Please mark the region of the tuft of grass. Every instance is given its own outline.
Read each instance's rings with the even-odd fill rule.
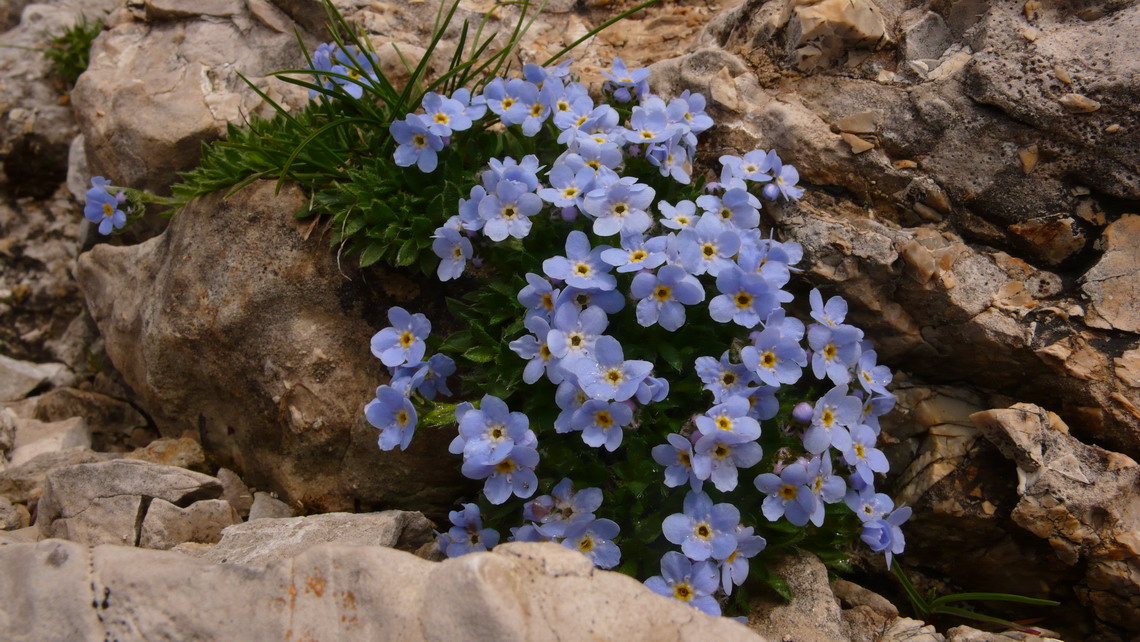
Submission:
[[[88,67],[90,50],[93,41],[101,32],[104,26],[102,18],[90,20],[84,14],[77,23],[67,29],[61,34],[52,38],[43,53],[52,63],[53,71],[63,84],[67,91],[73,88],[78,78]]]

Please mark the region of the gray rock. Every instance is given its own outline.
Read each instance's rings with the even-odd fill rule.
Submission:
[[[791,602],[785,603],[776,598],[775,602],[764,598],[752,601],[749,617],[749,627],[766,637],[773,639],[792,639],[804,642],[825,642],[847,639],[843,632],[841,608],[828,583],[827,569],[819,559],[809,553],[798,553],[785,556],[769,567],[769,571],[786,582],[793,595]]]
[[[268,493],[262,492],[256,492],[253,497],[253,501],[249,511],[248,520],[253,520],[271,518],[289,518],[294,516],[294,511],[289,505],[274,497]]]
[[[66,385],[69,372],[65,364],[39,364],[16,360],[0,354],[0,401],[12,401],[24,398],[35,389],[43,384],[50,382],[57,382]]]
[[[126,443],[134,430],[147,427],[147,420],[133,407],[124,401],[93,391],[68,387],[55,389],[28,400],[32,403],[25,416],[44,422],[56,422],[77,417],[84,420],[91,432],[92,448],[98,451],[108,451]]]
[[[905,48],[905,58],[909,61],[924,59],[939,59],[950,43],[951,33],[941,15],[932,11],[928,11],[917,20],[903,29]]]
[[[261,569],[210,563],[170,552],[103,546],[92,549],[73,543],[53,540],[0,547],[0,635],[11,640],[54,639],[246,639],[441,640],[467,639],[512,641],[570,639],[618,640],[755,641],[763,639],[731,619],[706,616],[677,601],[654,594],[631,577],[594,569],[584,556],[552,544],[505,544],[492,552],[468,555],[437,564],[394,549],[375,546],[323,546]],[[49,607],[52,617],[36,617]]]
[[[200,444],[195,440],[188,437],[176,438],[160,438],[124,456],[127,459],[132,459],[192,470],[205,473],[208,469],[206,465],[205,454]]]
[[[308,100],[306,91],[264,76],[273,71],[305,66],[291,29],[284,34],[250,18],[244,2],[217,0],[189,4],[165,0],[147,2],[147,16],[163,21],[145,22],[125,20],[100,36],[92,47],[91,62],[71,95],[83,139],[91,174],[106,176],[117,184],[166,193],[180,171],[191,169],[198,160],[201,143],[219,138],[228,123],[241,123],[248,113],[270,114],[273,110],[236,75],[242,73],[279,102],[294,109]],[[210,15],[199,20],[166,20],[170,18],[186,18],[205,13]]]
[[[1092,608],[1100,619],[1131,631],[1140,630],[1140,494],[1140,465],[1124,455],[1084,444],[1068,434],[1068,427],[1054,414],[1031,404],[1017,404],[1008,409],[987,410],[971,416],[1004,456],[1016,463],[1018,501],[1010,516],[1014,522],[1035,536],[1045,539],[1060,562],[1085,569],[1076,592],[1082,602]]]
[[[14,504],[4,496],[0,495],[0,531],[11,531],[27,527],[30,523],[30,517],[26,508],[20,504]]]
[[[221,483],[211,477],[179,468],[131,460],[114,460],[108,462],[76,465],[52,470],[47,475],[43,496],[38,507],[36,523],[46,537],[59,537],[92,544],[138,545],[141,535],[140,529],[152,500],[161,500],[187,508],[198,500],[221,498],[222,489]]]
[[[236,473],[224,467],[217,470],[216,477],[223,486],[223,496],[240,516],[244,517],[248,515],[252,505],[253,498],[250,490]]]
[[[148,506],[139,531],[139,547],[166,550],[187,542],[210,544],[220,541],[222,530],[235,523],[240,523],[240,519],[228,502],[223,499],[214,499],[197,501],[184,508],[161,499],[153,499]]]
[[[1108,226],[1104,233],[1105,251],[1098,262],[1083,276],[1082,292],[1091,300],[1087,321],[1090,326],[1136,333],[1140,333],[1140,267],[1140,248],[1135,241],[1140,235],[1140,215],[1127,215]]]
[[[292,558],[317,545],[331,543],[340,545],[383,546],[411,552],[434,540],[431,523],[420,513],[391,510],[378,513],[353,514],[345,513],[332,513],[284,519],[262,519],[228,527],[223,531],[220,543],[199,553],[200,558],[214,562],[252,566],[264,566],[276,561]]]
[[[164,435],[177,436],[188,430],[200,431],[203,448],[219,464],[239,472],[250,486],[275,491],[286,503],[312,511],[358,510],[357,504],[425,508],[450,505],[463,483],[454,466],[441,466],[450,438],[446,430],[422,429],[407,452],[381,452],[376,446],[376,430],[367,424],[361,409],[387,375],[367,348],[369,340],[384,321],[367,316],[392,304],[368,290],[360,279],[346,281],[324,239],[306,238],[292,215],[306,200],[296,188],[275,196],[272,182],[259,182],[224,201],[220,194],[200,199],[181,211],[162,236],[132,247],[98,246],[79,259],[78,277],[93,316],[105,338],[107,354]]]
[[[58,468],[103,461],[112,458],[114,454],[94,452],[87,448],[80,447],[58,452],[42,454],[23,464],[0,471],[0,496],[5,496],[13,502],[34,505],[42,495],[48,472]]]
[[[9,456],[12,465],[19,466],[42,454],[52,453],[79,447],[90,448],[92,444],[91,432],[84,419],[79,416],[56,422],[42,422],[32,419],[17,419],[14,446]]]

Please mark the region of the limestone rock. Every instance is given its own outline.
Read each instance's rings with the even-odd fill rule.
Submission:
[[[746,641],[762,639],[735,621],[707,616],[675,601],[654,594],[635,580],[617,573],[596,571],[582,555],[551,544],[505,544],[488,553],[476,553],[436,564],[387,547],[325,545],[260,569],[206,562],[169,552],[102,546],[91,549],[69,542],[53,540],[0,547],[0,633],[10,640],[50,639],[63,632],[72,639],[195,639],[430,640],[473,639],[514,641],[568,639],[628,640],[645,639]],[[50,604],[52,618],[32,616]]]
[[[886,26],[880,8],[870,0],[818,0],[813,2],[788,2],[792,14],[787,27],[787,42],[798,68],[806,71],[843,61],[851,49],[872,49],[886,36]]]
[[[984,433],[1017,468],[1019,501],[1010,516],[1018,525],[1047,542],[1062,563],[1085,566],[1084,581],[1078,585],[1077,595],[1103,620],[1131,631],[1140,630],[1140,513],[1140,465],[1126,456],[1082,443],[1068,434],[1068,428],[1057,416],[1031,404],[1017,404],[1008,409],[987,410],[971,416]]]
[[[118,184],[165,193],[178,173],[196,165],[201,144],[223,135],[227,123],[240,123],[249,113],[271,114],[271,109],[236,75],[239,71],[281,104],[296,108],[308,100],[304,90],[264,76],[273,71],[306,66],[291,29],[284,34],[250,18],[244,2],[233,0],[214,0],[191,4],[155,0],[146,4],[146,14],[153,22],[125,20],[99,36],[92,48],[90,64],[71,95],[92,174],[105,176]],[[208,18],[194,20],[168,20],[206,14]]]
[[[248,520],[252,520],[272,518],[289,518],[295,516],[292,508],[287,504],[267,493],[261,492],[256,492],[253,497],[253,501],[249,511]]]
[[[793,595],[791,602],[786,603],[757,599],[750,606],[749,627],[772,639],[793,639],[805,642],[823,642],[846,639],[841,628],[842,620],[840,606],[828,583],[827,569],[819,559],[807,552],[785,556],[768,569],[786,582]]]
[[[1140,246],[1135,242],[1140,236],[1140,215],[1127,215],[1107,227],[1104,237],[1106,245],[1104,255],[1085,275],[1082,290],[1091,301],[1088,324],[1095,327],[1140,333],[1140,272],[1137,268],[1140,263]]]
[[[69,372],[64,364],[39,364],[20,361],[0,354],[0,401],[12,401],[24,398],[39,386],[49,382],[66,383]]]
[[[240,519],[228,502],[223,499],[214,499],[197,501],[184,508],[162,499],[153,499],[148,506],[139,531],[139,547],[166,550],[187,542],[211,544],[219,541],[224,528],[236,523],[240,523]]]
[[[386,374],[367,348],[370,337],[385,323],[380,314],[390,304],[369,291],[361,280],[346,281],[324,238],[305,239],[292,214],[306,201],[296,188],[275,197],[272,182],[256,183],[226,201],[216,194],[183,208],[162,236],[131,247],[98,246],[79,259],[78,276],[93,316],[105,338],[108,355],[164,435],[177,436],[188,430],[200,430],[202,446],[215,461],[236,471],[253,487],[274,491],[289,504],[323,512],[378,505],[426,507],[449,504],[462,484],[455,466],[440,466],[451,438],[446,430],[422,429],[407,452],[381,452],[376,446],[376,430],[366,423],[362,409]]]
[[[134,430],[147,427],[147,420],[128,403],[97,392],[68,387],[54,389],[32,399],[27,416],[42,422],[55,422],[77,417],[85,421],[91,433],[92,448],[99,451],[113,450],[128,440]]]
[[[46,423],[30,419],[17,419],[16,424],[14,447],[9,456],[12,465],[19,466],[42,454],[57,452],[79,447],[89,448],[92,442],[90,430],[82,417],[75,417],[63,421]]]
[[[30,516],[26,508],[21,504],[14,504],[4,496],[0,495],[0,531],[10,531],[24,528],[30,525]]]
[[[91,544],[105,543],[137,546],[141,535],[139,529],[152,502],[160,499],[186,508],[198,500],[220,498],[222,490],[221,484],[214,478],[182,469],[132,460],[115,460],[101,463],[83,464],[56,469],[48,472],[43,496],[39,504],[36,523],[46,537],[58,537]]]
[[[252,505],[253,497],[250,490],[236,473],[224,467],[217,470],[216,477],[223,486],[223,498],[228,501],[237,513],[244,518],[249,512]]]
[[[5,496],[13,502],[34,505],[42,495],[48,472],[58,468],[102,461],[112,458],[112,454],[96,453],[87,448],[79,447],[62,451],[42,454],[19,466],[14,466],[0,472],[0,495]]]
[[[198,556],[208,561],[249,566],[264,566],[276,561],[292,558],[320,544],[332,543],[340,545],[383,546],[411,552],[434,540],[431,524],[421,513],[391,510],[378,513],[353,514],[347,513],[331,513],[284,519],[262,519],[228,527],[222,533],[221,540],[214,546],[200,552]]]
[[[126,455],[125,458],[139,460],[167,466],[172,466],[202,472],[207,472],[205,454],[200,444],[193,439],[186,437],[176,439],[170,438],[164,438],[156,440],[144,447]]]

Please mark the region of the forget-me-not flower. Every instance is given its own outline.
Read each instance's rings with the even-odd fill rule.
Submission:
[[[389,309],[388,318],[392,325],[379,331],[371,340],[371,351],[385,366],[394,367],[409,363],[417,363],[423,359],[426,349],[424,341],[431,331],[431,322],[421,313],[409,314],[403,307],[394,306]]]
[[[636,308],[638,324],[647,327],[659,322],[661,327],[671,332],[677,330],[685,323],[686,317],[684,306],[699,303],[704,300],[705,292],[700,283],[682,268],[672,265],[664,265],[656,273],[642,272],[636,275],[631,284],[630,295],[639,300]]]
[[[719,616],[721,612],[719,604],[712,595],[719,585],[716,566],[710,561],[698,562],[694,563],[683,554],[675,551],[670,551],[663,556],[661,562],[662,575],[649,578],[643,583],[656,593],[679,600],[709,615]]]
[[[86,193],[86,201],[84,209],[84,215],[87,220],[98,224],[99,234],[108,235],[115,229],[120,229],[126,224],[126,214],[120,209],[121,201],[116,195],[112,195],[107,189],[111,182],[100,176],[91,178],[92,186]]]
[[[612,337],[602,336],[597,341],[592,355],[578,360],[569,366],[577,377],[582,388],[591,399],[604,400],[625,401],[634,395],[640,384],[652,369],[653,363],[641,360],[625,360],[620,343]]]
[[[398,390],[390,386],[380,386],[376,392],[376,397],[365,406],[365,415],[370,424],[381,430],[378,443],[381,450],[391,450],[398,446],[404,451],[410,443],[418,420],[414,407],[408,398]]]

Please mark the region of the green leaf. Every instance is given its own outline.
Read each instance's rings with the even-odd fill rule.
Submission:
[[[385,244],[373,242],[366,247],[359,257],[359,263],[360,267],[366,267],[372,265],[381,259],[386,248]]]
[[[412,238],[404,242],[399,249],[396,259],[396,266],[407,266],[413,264],[419,256],[419,245],[416,239]]]
[[[454,425],[456,423],[455,414],[456,404],[436,403],[434,407],[421,419],[421,423],[426,426],[437,427]]]
[[[497,355],[498,351],[488,346],[476,346],[463,353],[463,356],[469,360],[478,363],[487,363],[493,361]]]
[[[792,590],[785,580],[775,575],[768,573],[763,578],[766,584],[784,599],[790,602],[794,597]]]

